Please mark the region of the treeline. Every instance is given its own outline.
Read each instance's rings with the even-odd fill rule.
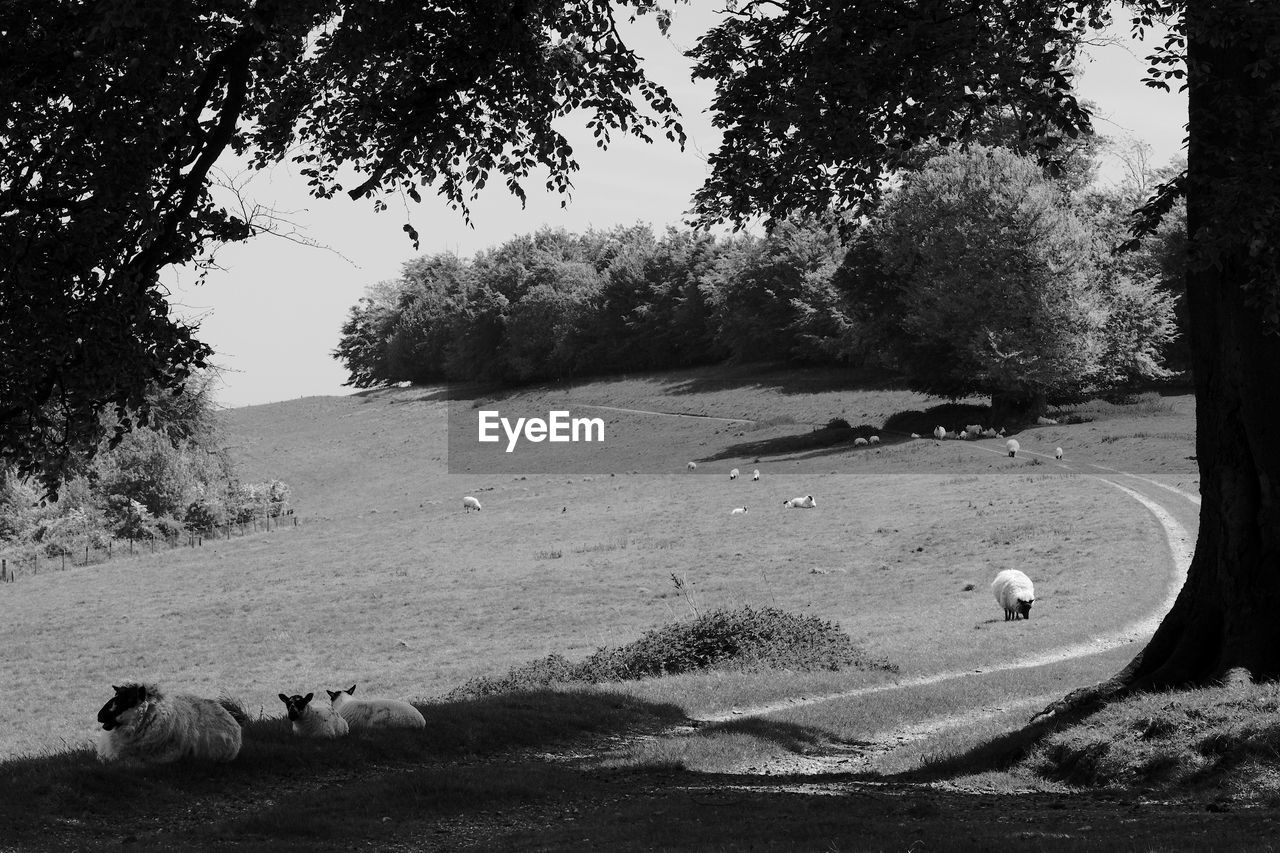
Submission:
[[[81,460],[63,483],[56,500],[47,500],[40,486],[0,466],[0,552],[12,562],[36,555],[50,557],[106,550],[112,541],[173,539],[185,534],[282,514],[288,507],[291,489],[283,482],[242,483],[237,479],[232,462],[227,455],[212,397],[212,377],[207,374],[191,378],[183,394],[152,393],[150,425],[128,431],[114,447],[105,441],[91,460]]]
[[[399,279],[374,285],[351,311],[334,354],[348,368],[350,385],[362,388],[394,383],[480,380],[522,382],[621,372],[679,368],[728,361],[785,361],[801,365],[880,365],[919,373],[919,343],[930,340],[929,322],[955,322],[944,310],[917,318],[922,271],[952,265],[958,272],[948,284],[959,301],[1002,297],[966,278],[1009,280],[1032,268],[1019,287],[1053,288],[1058,270],[1068,270],[1077,284],[1058,310],[1109,311],[1114,332],[1126,310],[1166,311],[1180,290],[1183,267],[1175,222],[1166,233],[1147,238],[1140,251],[1117,257],[1111,251],[1126,235],[1125,218],[1141,199],[1130,187],[1107,191],[1052,182],[1019,157],[1001,149],[986,149],[990,156],[977,163],[957,153],[941,155],[948,164],[914,195],[906,188],[930,173],[926,167],[885,203],[883,217],[844,231],[816,222],[788,222],[765,236],[716,237],[706,233],[672,228],[660,234],[643,224],[577,234],[546,228],[463,259],[451,254],[428,255],[406,263]],[[1018,195],[1050,200],[1056,214],[1048,220],[1022,202],[985,205],[997,221],[961,217],[939,227],[959,230],[974,248],[958,256],[940,256],[923,265],[903,259],[903,246],[918,244],[922,253],[930,250],[915,229],[931,227],[923,194],[949,192],[947,182],[971,188],[975,181],[988,199]],[[1122,310],[1107,299],[1076,300],[1086,290],[1101,294],[1123,279],[1129,307]],[[1147,342],[1169,356],[1173,336],[1156,330]],[[986,239],[990,230],[1019,233],[1012,245]],[[930,358],[960,358],[945,346]],[[967,369],[976,369],[980,356],[963,358]],[[1038,239],[1038,248],[1014,257]],[[954,252],[941,240],[938,250]]]

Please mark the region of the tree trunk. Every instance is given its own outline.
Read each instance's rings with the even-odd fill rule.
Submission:
[[[1202,501],[1196,550],[1184,588],[1148,645],[1126,668],[1106,683],[1079,691],[1041,713],[1078,710],[1098,700],[1131,691],[1280,677],[1280,333],[1264,324],[1261,306],[1250,298],[1277,286],[1275,269],[1259,262],[1256,237],[1249,230],[1255,216],[1264,217],[1277,206],[1274,178],[1249,166],[1275,156],[1280,77],[1275,65],[1256,64],[1268,39],[1280,37],[1280,13],[1268,3],[1254,4],[1246,0],[1187,0],[1189,88],[1188,217],[1192,256],[1187,287],[1196,407],[1196,445]],[[1261,282],[1249,291],[1241,285],[1251,280]]]

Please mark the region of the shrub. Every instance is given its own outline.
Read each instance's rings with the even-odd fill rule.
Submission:
[[[669,624],[650,631],[623,647],[603,647],[575,666],[558,653],[514,668],[503,678],[478,677],[446,695],[450,700],[541,688],[552,683],[622,681],[715,668],[745,670],[767,668],[807,671],[855,668],[896,670],[896,666],[872,658],[835,624],[812,616],[800,616],[777,609],[744,607],[736,610],[713,610],[694,619]]]

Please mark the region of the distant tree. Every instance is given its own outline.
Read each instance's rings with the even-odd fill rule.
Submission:
[[[976,146],[967,151],[942,154],[928,161],[920,172],[907,175],[901,188],[889,198],[873,226],[883,271],[896,288],[885,304],[885,321],[901,331],[893,341],[902,365],[919,389],[952,398],[976,394],[991,395],[994,417],[1000,422],[1042,413],[1046,403],[1078,398],[1128,379],[1165,376],[1157,355],[1172,333],[1172,307],[1148,282],[1102,280],[1094,266],[1090,233],[1062,203],[1061,193],[1031,160],[1001,149]],[[1138,307],[1151,312],[1140,320],[1127,315]]]
[[[364,296],[350,309],[348,318],[341,328],[339,342],[332,355],[342,363],[348,372],[348,379],[343,384],[361,388],[369,388],[391,382],[393,373],[389,362],[388,345],[399,317],[399,287],[396,282],[386,281],[368,288]]]
[[[1138,231],[1145,235],[1185,194],[1190,258],[1187,288],[1192,370],[1196,393],[1196,447],[1202,502],[1195,557],[1179,599],[1144,650],[1115,678],[1060,705],[1069,708],[1123,690],[1212,682],[1228,677],[1280,678],[1280,620],[1273,618],[1280,595],[1280,361],[1280,119],[1280,67],[1274,49],[1280,41],[1280,4],[1255,0],[1124,0],[1138,33],[1168,17],[1171,34],[1149,56],[1149,83],[1166,87],[1185,79],[1188,93],[1188,171],[1160,187],[1142,211]],[[1005,2],[1001,0],[928,0],[916,3],[819,4],[801,0],[741,3],[695,47],[696,75],[715,81],[714,121],[724,132],[724,144],[711,158],[712,175],[696,197],[703,221],[742,221],[761,214],[774,219],[859,204],[875,197],[882,180],[916,144],[969,137],[992,111],[1014,102],[1031,118],[1028,127],[1056,128],[1069,137],[1087,129],[1090,118],[1072,93],[1071,65],[1083,36],[1110,22],[1108,0]]]
[[[0,4],[4,57],[0,62],[0,401],[0,457],[55,490],[75,458],[94,454],[102,430],[101,411],[115,411],[116,438],[149,418],[147,389],[178,390],[210,357],[194,326],[174,319],[159,278],[163,268],[196,262],[212,244],[249,237],[256,228],[222,207],[211,193],[210,169],[225,151],[246,154],[258,167],[289,160],[300,164],[316,196],[376,197],[399,193],[416,201],[428,186],[466,216],[469,200],[494,177],[523,200],[525,180],[536,171],[551,191],[567,194],[577,164],[559,123],[572,115],[605,146],[616,133],[649,139],[656,132],[684,144],[675,108],[663,88],[648,79],[618,31],[617,16],[652,15],[664,31],[669,18],[653,0],[530,0],[390,0],[374,4],[355,0],[140,0],[128,3],[13,1]]]

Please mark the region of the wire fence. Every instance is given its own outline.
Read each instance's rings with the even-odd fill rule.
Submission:
[[[291,509],[279,515],[267,515],[241,522],[230,522],[214,527],[155,538],[111,538],[93,541],[85,537],[72,541],[62,541],[36,546],[33,550],[0,555],[0,583],[14,582],[20,577],[39,575],[44,572],[102,564],[118,558],[175,550],[183,547],[192,548],[203,547],[206,542],[225,540],[299,525],[299,518]]]

